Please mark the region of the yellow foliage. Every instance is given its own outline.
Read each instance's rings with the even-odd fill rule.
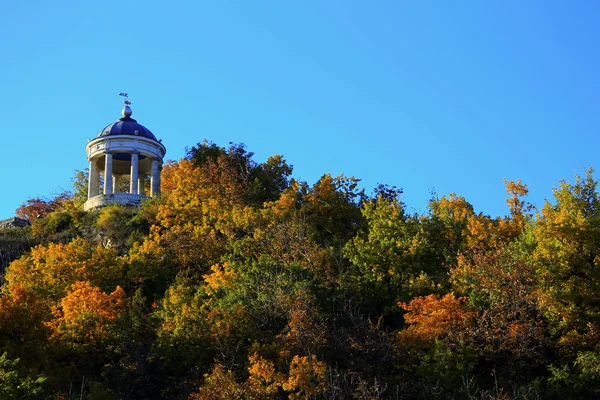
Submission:
[[[253,355],[249,357],[250,365],[248,369],[250,376],[244,385],[246,393],[246,398],[251,399],[266,399],[273,398],[278,392],[283,383],[284,377],[282,373],[276,373],[273,362],[266,360],[254,353]]]
[[[325,384],[327,367],[325,363],[318,361],[316,355],[309,356],[301,356],[295,355],[290,364],[289,376],[286,382],[282,385],[283,389],[290,392],[289,399],[314,398],[320,393],[324,392],[326,388]]]
[[[193,339],[208,337],[208,331],[205,311],[202,302],[198,300],[197,294],[197,289],[186,285],[172,285],[168,290],[164,298],[161,300],[158,312],[161,322],[159,329],[159,335],[167,337],[174,337],[189,341]]]
[[[277,219],[281,220],[289,217],[299,206],[299,202],[301,195],[299,191],[301,185],[297,182],[293,181],[289,188],[288,188],[282,192],[279,199],[272,202],[265,203],[265,211],[273,213]]]
[[[34,291],[48,301],[57,301],[65,295],[68,288],[77,281],[89,281],[99,286],[113,286],[118,282],[123,270],[123,259],[117,256],[116,251],[100,247],[93,247],[84,239],[78,238],[67,244],[57,244],[39,245],[33,248],[30,254],[14,261],[7,269],[5,277],[8,290],[14,285],[21,285]]]
[[[263,400],[276,398],[281,389],[287,391],[289,399],[306,399],[315,398],[326,390],[326,374],[327,368],[326,364],[318,360],[316,356],[294,356],[290,364],[288,374],[276,372],[273,362],[266,360],[255,353],[249,356],[248,379],[242,383],[238,382],[231,370],[226,370],[222,364],[216,364],[211,373],[204,375],[204,383],[197,393],[191,394],[190,399],[217,400],[243,399],[248,400]]]
[[[473,208],[471,204],[467,202],[463,196],[457,196],[456,193],[451,193],[447,196],[444,196],[431,204],[432,209],[436,215],[443,219],[449,219],[457,222],[464,221],[469,217],[474,216]]]
[[[198,393],[193,394],[188,398],[191,400],[238,400],[244,399],[244,391],[241,385],[237,383],[234,377],[233,372],[228,369],[226,372],[222,364],[217,364],[214,368],[211,374],[205,374],[205,384],[200,389]]]
[[[207,294],[211,294],[221,289],[228,289],[232,287],[234,279],[239,275],[237,273],[229,269],[229,263],[221,264],[214,264],[211,268],[212,273],[210,274],[202,275],[207,285],[205,289]]]

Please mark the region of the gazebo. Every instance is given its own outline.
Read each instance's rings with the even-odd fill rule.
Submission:
[[[126,94],[120,94],[125,96],[124,107],[122,111],[123,117],[103,129],[93,140],[89,140],[86,149],[89,165],[88,199],[84,206],[84,210],[92,210],[111,204],[118,204],[138,206],[144,198],[157,196],[160,192],[160,174],[166,149],[164,145],[156,138],[152,132],[132,118],[131,103]],[[148,179],[150,185],[146,187]]]

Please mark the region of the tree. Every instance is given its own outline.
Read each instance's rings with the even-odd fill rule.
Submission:
[[[325,247],[334,246],[340,248],[351,238],[352,238],[361,226],[363,221],[360,209],[360,202],[364,197],[364,191],[358,189],[358,179],[341,175],[334,178],[330,174],[326,174],[311,188],[306,191],[302,198],[301,212],[305,216],[311,238],[317,243]]]
[[[452,278],[455,288],[469,297],[469,306],[474,313],[472,326],[461,334],[461,340],[479,353],[478,374],[482,379],[481,384],[490,388],[495,384],[507,389],[518,388],[544,373],[544,363],[546,355],[550,350],[550,344],[547,339],[547,326],[543,318],[539,302],[539,296],[535,265],[529,252],[530,246],[526,243],[516,242],[509,245],[503,245],[491,250],[481,251],[459,258],[458,266],[452,272]],[[486,379],[493,371],[496,383]]]
[[[208,317],[208,311],[205,305],[206,297],[203,288],[187,280],[185,272],[181,272],[177,277],[175,282],[168,288],[163,299],[158,302],[155,317],[157,321],[156,333],[157,337],[152,353],[152,358],[156,360],[159,366],[158,370],[165,384],[164,397],[174,398],[190,392],[196,387],[193,382],[197,382],[204,373],[208,373],[213,361],[217,355],[211,334]]]
[[[7,351],[10,356],[16,356],[21,358],[21,364],[35,370],[46,363],[48,355],[46,351],[46,345],[50,332],[44,324],[48,317],[49,308],[41,297],[32,290],[20,285],[14,285],[9,289],[3,287],[4,292],[0,298],[0,351]]]
[[[5,274],[6,284],[5,289],[11,290],[15,285],[21,285],[26,289],[34,291],[38,296],[52,306],[65,296],[71,286],[78,281],[89,281],[105,290],[113,288],[123,280],[124,260],[118,256],[115,250],[93,245],[84,239],[78,238],[67,244],[57,244],[39,245],[33,248],[30,254],[12,262]]]
[[[431,347],[436,341],[450,333],[454,329],[464,330],[470,323],[471,313],[466,310],[464,306],[465,298],[456,298],[452,292],[441,297],[435,295],[431,295],[414,298],[408,303],[399,303],[398,306],[407,311],[404,317],[405,321],[410,325],[399,333],[402,342],[408,348],[415,347],[413,348]]]
[[[327,367],[325,363],[318,361],[317,356],[307,357],[295,356],[291,362],[287,373],[276,372],[274,363],[263,358],[254,353],[249,358],[248,377],[246,381],[239,383],[232,370],[226,370],[221,363],[217,363],[210,374],[205,374],[204,384],[197,393],[192,394],[191,399],[203,399],[218,400],[223,399],[257,400],[281,398],[277,396],[282,390],[288,393],[288,399],[315,399],[327,389],[325,384]]]
[[[536,275],[540,282],[539,289],[540,309],[548,322],[550,330],[557,344],[558,361],[553,364],[551,369],[553,376],[551,380],[556,395],[577,397],[600,392],[600,375],[597,368],[598,336],[597,332],[600,325],[600,301],[598,297],[600,290],[600,199],[597,189],[598,182],[593,176],[593,171],[590,167],[583,177],[576,175],[574,184],[563,181],[554,191],[554,204],[547,202],[537,214],[531,234],[537,243],[533,255],[537,266]]]
[[[230,143],[228,148],[223,148],[205,140],[190,149],[186,149],[186,159],[191,161],[200,168],[207,168],[214,164],[224,166],[230,171],[234,180],[243,187],[245,192],[244,203],[260,208],[266,202],[276,200],[279,196],[289,185],[289,177],[292,172],[292,166],[288,165],[281,155],[272,156],[264,163],[258,163],[253,160],[254,153],[246,151],[246,145]]]
[[[538,215],[534,224],[533,235],[538,244],[534,254],[539,266],[538,275],[541,280],[541,305],[555,332],[562,335],[571,330],[585,331],[589,323],[600,324],[600,300],[597,295],[600,291],[600,198],[597,191],[598,181],[593,178],[593,170],[587,169],[585,177],[576,176],[574,184],[562,181],[554,193],[556,204],[546,203]]]
[[[43,386],[46,378],[42,375],[34,379],[28,377],[21,377],[17,370],[17,366],[20,360],[19,359],[9,360],[6,352],[0,356],[0,398],[5,399],[10,399],[33,400],[42,398],[44,394]]]
[[[180,266],[197,268],[203,274],[210,265],[217,263],[226,250],[228,238],[236,235],[233,214],[235,209],[243,209],[243,188],[234,178],[232,171],[226,164],[210,163],[204,167],[199,167],[189,160],[183,160],[178,163],[169,165],[163,169],[161,203],[158,207],[157,223],[163,228],[160,232],[160,242],[177,256]]]
[[[71,181],[73,188],[72,202],[74,210],[83,210],[83,207],[88,197],[88,167],[84,170],[75,170]]]
[[[54,319],[46,324],[53,330],[52,336],[73,346],[85,348],[101,343],[111,336],[110,324],[116,320],[124,305],[125,294],[122,288],[118,286],[111,294],[102,292],[100,288],[91,285],[89,281],[78,281],[72,285],[65,297],[61,299],[58,305],[53,308]]]
[[[31,198],[21,205],[15,212],[17,217],[26,219],[32,223],[38,219],[44,217],[51,212],[61,210],[65,203],[69,200],[71,196],[70,192],[62,192],[53,199]]]
[[[420,286],[420,278],[425,281],[429,279],[419,264],[415,262],[415,254],[412,250],[415,236],[418,231],[418,220],[407,215],[402,204],[397,201],[390,201],[381,197],[376,200],[367,202],[362,206],[362,213],[367,222],[368,232],[359,234],[345,245],[343,252],[344,256],[348,258],[352,265],[341,278],[344,290],[356,297],[364,312],[373,315],[380,315],[384,312],[400,323],[396,303],[412,294],[411,287],[416,284]]]

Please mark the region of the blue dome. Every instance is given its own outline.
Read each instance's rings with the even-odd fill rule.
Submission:
[[[124,117],[119,119],[115,122],[105,127],[97,136],[97,138],[109,136],[120,135],[126,135],[139,136],[158,141],[151,131],[142,125],[138,123],[135,119],[128,117]]]

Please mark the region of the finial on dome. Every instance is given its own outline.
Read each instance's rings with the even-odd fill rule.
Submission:
[[[127,93],[120,93],[119,95],[124,97],[125,98],[124,103],[124,107],[122,111],[122,115],[126,118],[127,118],[131,117],[132,113],[132,111],[130,107],[131,101],[130,101]]]

